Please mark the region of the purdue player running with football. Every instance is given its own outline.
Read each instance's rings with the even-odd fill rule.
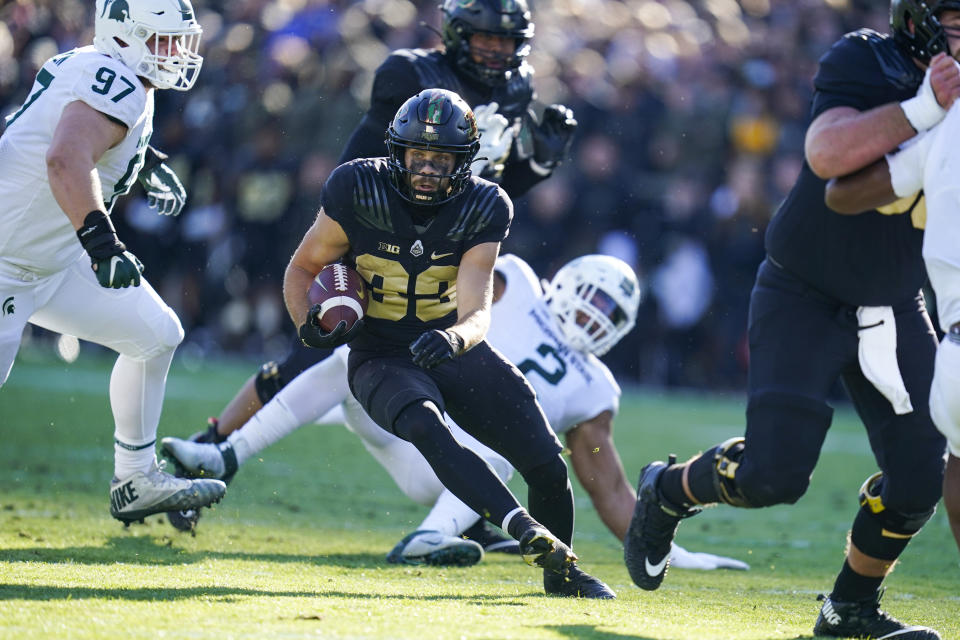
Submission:
[[[180,480],[159,470],[154,447],[169,364],[184,333],[176,316],[141,276],[142,265],[117,237],[108,214],[117,198],[127,192],[143,166],[152,129],[154,89],[188,90],[195,82],[203,59],[197,54],[201,32],[188,0],[97,0],[94,44],[62,53],[43,63],[27,101],[8,118],[0,143],[0,298],[5,301],[0,324],[0,385],[8,377],[27,323],[104,345],[119,352],[111,377],[109,393],[115,426],[114,477],[110,484],[111,515],[126,523],[174,508],[199,508],[221,499],[226,487],[220,480]],[[169,199],[170,170],[156,159],[144,175],[155,192],[153,201],[164,214],[178,209]]]
[[[960,93],[960,68],[952,57],[960,47],[960,1],[893,0],[891,7],[892,37],[865,29],[845,35],[820,61],[806,143],[806,160],[796,185],[771,222],[766,235],[767,258],[760,267],[751,299],[749,397],[745,438],[732,438],[681,464],[650,463],[641,473],[636,507],[625,545],[625,561],[635,583],[646,589],[656,589],[664,577],[670,543],[681,520],[697,513],[702,505],[721,502],[737,507],[760,507],[797,501],[806,490],[833,415],[826,398],[837,377],[843,382],[865,426],[880,471],[866,480],[860,490],[861,506],[854,519],[845,562],[814,626],[815,635],[866,638],[929,639],[941,637],[932,629],[907,625],[880,611],[881,584],[909,542],[931,516],[942,491],[944,440],[932,423],[928,403],[936,344],[920,292],[925,276],[921,253],[924,204],[919,194],[855,217],[839,215],[824,203],[825,180],[867,168],[918,132],[934,126]]]
[[[402,104],[387,132],[388,157],[353,161],[336,168],[326,184],[320,213],[293,256],[284,277],[284,299],[304,344],[327,349],[352,340],[348,368],[350,390],[373,420],[386,430],[414,444],[446,487],[467,504],[519,540],[525,560],[544,568],[546,592],[562,595],[614,598],[608,586],[578,569],[572,550],[573,498],[560,445],[523,375],[483,340],[489,324],[493,269],[501,241],[506,237],[512,216],[512,203],[499,186],[469,175],[480,142],[471,108],[454,92],[429,88]],[[309,307],[306,290],[317,271],[342,257],[352,263],[371,287],[371,302],[364,321],[347,330],[344,324],[325,334],[314,321],[320,306]],[[442,417],[446,410],[465,431],[505,457],[527,481],[531,514],[526,511],[482,459],[456,441]]]
[[[560,269],[544,291],[532,269],[518,257],[507,254],[496,261],[491,327],[486,340],[520,368],[534,389],[553,431],[564,436],[575,473],[589,494],[600,518],[619,540],[623,540],[636,497],[627,480],[613,441],[613,420],[619,406],[620,388],[599,358],[632,329],[640,297],[640,285],[629,266],[613,257],[594,255],[577,258]],[[415,447],[378,427],[363,411],[347,389],[347,345],[337,348],[335,356],[316,364],[279,392],[261,411],[219,445],[164,437],[163,451],[190,474],[222,478],[233,475],[239,466],[300,426],[317,421],[341,402],[348,429],[357,435],[410,499],[433,508],[425,520],[392,550],[387,559],[396,563],[468,566],[481,560],[485,550],[504,550],[511,541],[500,540],[482,547],[475,539],[479,516],[444,488]],[[670,558],[674,567],[705,570],[721,568],[748,569],[746,563],[706,553],[694,553],[675,545]],[[457,441],[476,452],[507,482],[513,473],[507,461],[450,423]]]
[[[515,199],[549,176],[567,155],[577,123],[571,110],[561,105],[550,105],[538,119],[530,108],[534,98],[533,69],[526,61],[535,27],[527,0],[517,0],[507,3],[496,0],[477,0],[467,3],[457,0],[446,0],[441,4],[443,49],[402,49],[392,52],[375,73],[369,109],[350,138],[338,162],[343,163],[353,159],[384,156],[384,134],[401,103],[419,91],[438,87],[456,92],[472,106],[481,133],[480,148],[472,167],[473,174],[499,183]],[[242,386],[198,440],[217,442],[244,424],[285,385],[313,364],[330,355],[328,351],[306,349],[296,338],[291,351],[282,362],[268,362]],[[170,518],[176,527],[185,523],[174,516]]]

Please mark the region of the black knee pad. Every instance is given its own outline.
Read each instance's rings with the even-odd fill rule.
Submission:
[[[256,393],[262,404],[265,405],[286,385],[280,374],[278,363],[275,361],[271,361],[262,365],[254,381]]]
[[[885,560],[895,560],[900,554],[912,537],[918,533],[935,512],[935,506],[926,511],[910,514],[900,512],[886,507],[882,500],[883,483],[884,479],[882,473],[878,472],[867,479],[861,487],[859,498],[861,507],[855,519],[851,534],[851,541],[860,551],[869,556]]]
[[[448,428],[439,409],[432,400],[419,400],[408,405],[399,413],[393,426],[393,432],[397,436],[416,445],[420,448],[422,444],[428,444],[438,433],[438,429],[448,431]]]
[[[565,490],[569,483],[568,468],[560,455],[556,455],[548,462],[530,469],[518,470],[528,485],[546,493],[554,493]]]

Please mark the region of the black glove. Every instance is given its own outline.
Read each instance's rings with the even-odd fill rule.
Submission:
[[[409,348],[412,355],[414,364],[426,369],[430,369],[441,363],[458,356],[463,352],[464,343],[462,338],[457,333],[441,330],[431,330],[423,333],[411,344]]]
[[[571,109],[559,104],[555,104],[546,108],[540,121],[531,131],[533,140],[534,150],[533,160],[540,166],[548,169],[552,169],[559,165],[567,156],[573,139],[573,135],[578,125]]]
[[[145,163],[138,176],[138,180],[146,193],[148,206],[156,209],[162,215],[178,216],[185,205],[187,195],[184,187],[174,171],[164,161],[168,156],[148,145],[145,155]]]
[[[91,259],[91,266],[96,274],[99,284],[106,288],[125,288],[129,286],[139,286],[144,268],[141,262],[120,242],[110,219],[103,211],[96,210],[89,213],[84,220],[84,224],[77,232],[78,239]]]
[[[315,304],[308,312],[305,323],[299,329],[299,336],[304,345],[314,348],[333,349],[352,340],[359,332],[363,324],[363,319],[358,320],[348,331],[346,321],[339,322],[335,328],[328,333],[323,331],[317,321],[321,308],[321,304]]]

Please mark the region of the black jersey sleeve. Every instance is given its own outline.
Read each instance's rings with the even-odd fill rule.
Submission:
[[[827,110],[839,106],[851,107],[863,111],[890,102],[892,81],[890,63],[886,58],[891,58],[894,65],[899,65],[901,57],[892,41],[870,30],[866,29],[846,34],[825,53],[820,60],[818,70],[814,78],[815,93],[811,110],[811,120]]]
[[[513,216],[513,203],[502,187],[486,180],[474,179],[476,188],[468,192],[463,210],[468,213],[463,247],[465,251],[479,244],[490,242],[501,242],[507,237]]]
[[[355,180],[355,167],[353,162],[339,165],[328,178],[321,195],[321,202],[323,210],[326,215],[340,224],[348,234],[355,217],[353,210],[353,188]]]
[[[389,56],[376,71],[371,96],[371,105],[358,126],[353,132],[340,158],[341,163],[358,158],[381,157],[386,155],[385,139],[386,131],[397,111],[406,100],[419,92],[421,88],[415,69],[408,58],[394,53]]]

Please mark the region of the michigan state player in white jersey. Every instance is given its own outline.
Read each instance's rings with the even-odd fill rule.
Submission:
[[[148,194],[148,202],[163,214],[178,214],[185,198],[179,181],[160,156],[147,148],[153,127],[154,89],[188,90],[194,83],[203,61],[198,52],[201,30],[188,0],[97,0],[94,44],[62,53],[44,63],[24,104],[8,117],[0,142],[0,301],[0,386],[8,377],[27,323],[104,345],[120,353],[111,376],[109,393],[115,424],[114,477],[110,485],[111,515],[126,523],[173,508],[203,507],[222,498],[226,485],[216,480],[182,480],[161,471],[155,457],[155,439],[171,356],[184,335],[177,317],[142,277],[142,263],[119,241],[109,216],[114,203],[139,177]]]
[[[565,438],[575,473],[591,497],[599,516],[618,540],[624,537],[635,501],[634,491],[627,481],[612,438],[613,420],[619,406],[620,388],[606,366],[598,359],[633,328],[640,297],[639,285],[629,265],[611,257],[595,255],[581,257],[565,265],[544,290],[532,269],[520,258],[507,254],[496,261],[491,327],[488,332],[488,342],[520,368],[534,388],[552,429]],[[300,426],[317,420],[341,402],[347,427],[360,437],[366,449],[385,467],[401,490],[412,500],[433,508],[425,520],[389,553],[390,562],[469,565],[481,560],[485,551],[516,551],[516,542],[503,538],[490,539],[479,529],[480,517],[445,489],[414,446],[384,431],[369,419],[350,394],[346,380],[346,347],[339,347],[332,356],[301,373],[248,422],[219,445],[165,437],[162,449],[190,474],[231,478],[241,463]],[[743,562],[710,554],[689,552],[678,546],[674,548],[674,567],[695,569],[748,568]],[[451,423],[452,431],[460,443],[476,451],[506,482],[513,471],[504,459]],[[171,517],[171,522],[184,528],[195,526],[195,512]]]

